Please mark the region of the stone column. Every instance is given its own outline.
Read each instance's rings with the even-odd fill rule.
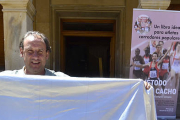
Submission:
[[[146,9],[157,9],[166,10],[169,6],[171,2],[171,0],[140,0],[140,4],[141,8]]]
[[[33,17],[35,14],[35,9],[33,5],[31,0],[0,0],[0,3],[3,7],[3,12],[4,30],[4,39],[5,65],[5,69],[8,70],[21,69],[24,64],[23,60],[24,59],[20,58],[19,46],[19,43],[25,33],[30,30],[33,30]]]

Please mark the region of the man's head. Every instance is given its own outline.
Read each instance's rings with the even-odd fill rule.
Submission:
[[[157,51],[156,53],[155,51],[152,55],[152,59],[155,63],[156,62],[158,55]]]
[[[159,41],[159,43],[157,44],[161,45],[161,50],[162,50],[164,43],[163,41]]]
[[[140,52],[140,50],[141,49],[137,48],[135,50],[135,55],[138,56],[139,56]]]
[[[159,52],[161,51],[162,47],[159,43],[157,46],[156,44],[156,52],[160,53]]]
[[[44,69],[46,64],[46,60],[49,58],[49,54],[51,51],[51,50],[48,39],[41,33],[34,31],[30,31],[28,32],[27,32],[20,43],[19,47],[20,49],[20,56],[23,57],[25,65],[25,72],[26,74],[41,75],[45,74],[45,70]]]
[[[175,46],[175,50],[179,50],[180,48],[180,42],[176,42],[174,48]]]
[[[163,41],[159,41],[158,44],[160,44],[162,47],[164,44],[164,42]]]
[[[167,49],[163,49],[163,53],[164,55],[167,51]]]
[[[149,48],[147,46],[144,50],[146,55],[150,54],[149,53]]]

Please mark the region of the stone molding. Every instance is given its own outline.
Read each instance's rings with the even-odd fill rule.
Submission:
[[[67,10],[65,11],[69,10],[78,11],[82,11],[83,9],[84,13],[86,11],[113,11],[117,10],[117,11],[121,10],[125,8],[125,6],[110,6],[100,5],[102,6],[98,5],[97,6],[95,5],[51,5],[52,9],[57,9],[55,10],[60,11]]]
[[[3,6],[3,10],[1,11],[6,12],[27,12],[28,16],[33,20],[33,16],[34,17],[36,12],[35,8],[30,0],[24,1],[2,1],[0,0],[0,4]]]
[[[166,10],[169,6],[171,2],[171,0],[140,0],[140,2],[141,8],[146,9],[157,9]]]

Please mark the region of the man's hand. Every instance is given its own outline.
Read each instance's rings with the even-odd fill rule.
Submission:
[[[144,85],[147,91],[148,90],[149,90],[151,86],[148,82],[144,81]]]

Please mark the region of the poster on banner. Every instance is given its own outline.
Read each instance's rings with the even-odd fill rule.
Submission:
[[[150,83],[154,87],[154,91],[156,107],[157,115],[159,119],[163,118],[172,119],[176,118],[176,111],[178,92],[179,85],[180,61],[180,21],[179,23],[180,16],[180,12],[177,11],[161,10],[133,9],[132,33],[131,51],[130,62],[130,71],[129,78],[140,78]]]

